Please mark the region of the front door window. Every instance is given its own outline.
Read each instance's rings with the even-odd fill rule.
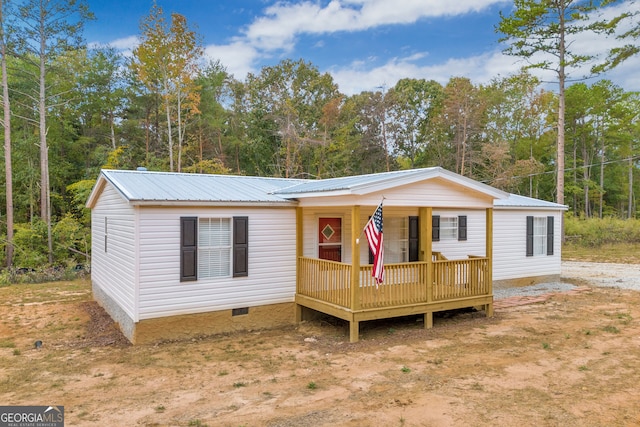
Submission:
[[[342,254],[342,218],[319,218],[319,235],[318,239],[319,243],[318,257],[322,259],[341,262],[342,260],[341,254]]]

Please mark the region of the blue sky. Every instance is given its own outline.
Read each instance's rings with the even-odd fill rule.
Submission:
[[[523,65],[517,58],[503,55],[499,35],[493,30],[499,21],[499,12],[510,14],[513,0],[320,0],[298,1],[250,0],[157,0],[167,17],[173,12],[184,15],[192,29],[201,35],[207,56],[220,61],[237,79],[243,80],[249,72],[256,73],[264,66],[275,65],[285,58],[307,60],[324,72],[330,72],[342,93],[351,94],[393,86],[400,78],[417,78],[432,79],[444,84],[453,76],[466,76],[476,84],[486,84],[493,78],[513,74]],[[150,12],[152,1],[88,0],[96,19],[85,27],[85,37],[88,43],[109,44],[128,52],[136,45],[140,20]],[[640,90],[640,57],[635,57],[605,77],[627,90]],[[616,41],[584,35],[573,41],[573,46],[591,54],[600,54]],[[640,3],[635,0],[626,0],[620,7],[626,10],[640,10]],[[540,78],[552,80],[552,76],[540,74]]]

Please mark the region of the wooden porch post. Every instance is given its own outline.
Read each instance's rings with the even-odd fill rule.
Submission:
[[[486,246],[485,255],[487,258],[487,270],[485,278],[487,280],[488,292],[492,296],[492,274],[493,242],[493,208],[486,208]],[[485,304],[485,310],[488,317],[493,317],[493,303]]]
[[[360,308],[360,291],[359,287],[360,267],[360,250],[359,237],[361,232],[360,225],[360,206],[356,205],[352,206],[351,221],[351,228],[352,268],[350,281],[351,291],[351,304],[352,317],[350,321],[350,342],[357,342],[359,338],[359,321],[355,319],[353,312]]]
[[[427,261],[426,288],[427,296],[427,302],[432,302],[433,298],[433,272],[432,249],[432,207],[421,207],[419,210],[420,236],[420,252],[419,259],[422,261]],[[433,328],[433,312],[424,313],[424,328]]]
[[[303,253],[303,212],[301,207],[296,207],[296,293],[298,293],[300,289],[301,273],[299,270],[299,260]],[[302,313],[303,307],[296,303],[295,306],[295,322],[299,324],[302,320]]]

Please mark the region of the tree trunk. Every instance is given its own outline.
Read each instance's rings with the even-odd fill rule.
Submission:
[[[633,156],[630,155],[629,159],[628,178],[628,184],[629,188],[628,195],[628,213],[627,218],[630,219],[634,217],[633,212],[633,166],[634,168],[633,161]],[[630,153],[631,155],[631,150]]]
[[[51,215],[49,173],[48,150],[47,140],[46,117],[46,81],[45,77],[46,73],[46,41],[47,39],[43,21],[41,21],[39,72],[39,123],[41,182],[41,218],[46,222],[47,228],[48,250],[48,258],[49,264],[53,264],[53,253]]]
[[[4,146],[5,172],[6,208],[6,220],[7,224],[6,237],[6,264],[7,268],[11,268],[13,264],[13,242],[14,214],[13,197],[12,174],[11,132],[10,123],[10,104],[8,88],[8,81],[6,61],[6,47],[5,43],[3,6],[4,0],[0,0],[0,48],[1,62],[2,82],[3,104]]]
[[[165,107],[166,111],[167,125],[168,141],[169,151],[170,171],[172,172],[174,171],[173,148],[172,130],[171,121],[170,106],[170,102],[168,98],[169,88],[165,79]]]
[[[605,153],[605,149],[604,136],[601,140],[602,144],[601,147],[601,152],[600,159],[601,157],[600,168],[600,185],[599,206],[599,218],[602,219],[603,217],[603,206],[604,184],[604,175]]]

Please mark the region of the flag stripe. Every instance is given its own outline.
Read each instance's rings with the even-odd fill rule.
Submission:
[[[365,227],[364,231],[374,260],[372,270],[372,276],[375,280],[377,286],[384,281],[384,271],[383,258],[384,254],[383,233],[383,226],[382,203],[380,203],[373,215]]]

